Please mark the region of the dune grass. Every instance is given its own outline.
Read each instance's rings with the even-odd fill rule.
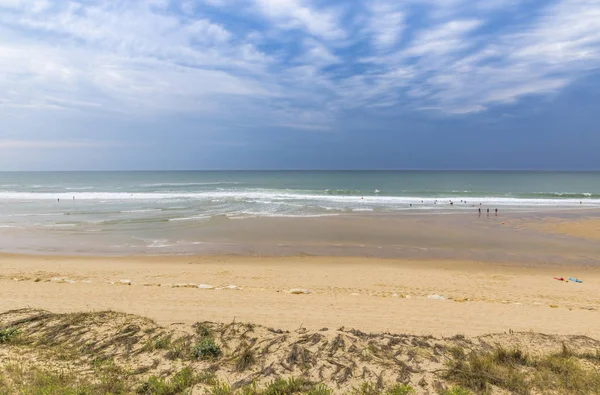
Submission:
[[[486,394],[491,392],[494,386],[518,394],[543,393],[551,391],[563,394],[583,394],[600,393],[600,359],[597,354],[577,354],[564,345],[560,352],[541,356],[532,356],[519,349],[510,350],[500,347],[488,352],[473,352],[468,355],[461,356],[459,352],[452,352],[453,358],[448,364],[448,369],[445,374],[445,378],[477,393]]]

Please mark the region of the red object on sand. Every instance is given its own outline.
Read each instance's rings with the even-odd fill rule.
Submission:
[[[562,277],[554,277],[554,279],[561,281],[565,281],[566,280]]]

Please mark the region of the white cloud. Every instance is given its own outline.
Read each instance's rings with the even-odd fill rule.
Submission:
[[[407,47],[387,56],[373,56],[363,59],[368,64],[375,65],[379,71],[371,79],[376,82],[388,71],[398,67],[412,67],[413,73],[406,92],[419,108],[434,109],[448,113],[458,113],[481,112],[496,104],[513,103],[523,96],[547,94],[559,91],[586,71],[600,67],[600,3],[596,0],[561,0],[542,9],[538,18],[502,29],[493,33],[487,32],[486,19],[457,19],[436,23],[415,33]],[[460,0],[441,0],[435,3],[444,7],[452,5],[463,9],[466,5]],[[497,8],[501,5],[497,2],[484,7],[476,2],[470,9],[479,12]],[[515,6],[513,1],[508,7]]]
[[[400,9],[398,2],[378,0],[370,4],[370,16],[368,24],[368,28],[372,35],[373,43],[376,48],[381,49],[387,49],[394,46],[401,38],[402,33],[405,28],[404,20],[405,18],[404,12]]]
[[[340,58],[332,53],[326,46],[319,42],[315,40],[311,39],[307,39],[304,44],[305,48],[305,53],[303,57],[304,61],[310,64],[318,66],[325,66],[342,62],[341,61]]]
[[[210,100],[215,104],[225,95],[272,96],[273,92],[269,92],[251,75],[260,75],[269,59],[247,42],[230,43],[231,33],[220,24],[213,23],[205,18],[180,19],[169,14],[156,13],[142,4],[103,2],[89,7],[72,3],[39,15],[26,10],[14,15],[0,15],[9,28],[0,29],[0,58],[0,87],[11,100],[2,104],[4,108],[77,109],[92,106],[107,111],[130,113],[202,111],[207,105],[197,105],[211,95],[218,95]],[[24,36],[11,29],[28,29],[31,33]]]
[[[338,16],[335,11],[326,9],[314,9],[308,2],[301,0],[255,0],[259,11],[266,17],[270,19],[278,28],[286,30],[302,28],[311,35],[330,40],[341,39],[345,37],[345,32],[338,24]]]
[[[453,20],[438,26],[435,26],[418,34],[413,43],[402,53],[408,56],[441,55],[468,48],[473,44],[473,39],[468,36],[471,32],[481,26],[482,22],[478,20]]]

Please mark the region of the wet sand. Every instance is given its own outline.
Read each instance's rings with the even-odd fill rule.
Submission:
[[[452,260],[387,260],[374,258],[205,256],[201,257],[142,257],[110,258],[1,255],[0,260],[0,311],[27,307],[47,309],[56,312],[95,311],[108,309],[147,316],[164,325],[179,322],[190,324],[201,320],[250,322],[282,329],[358,328],[364,331],[439,335],[448,336],[456,334],[476,335],[513,330],[561,334],[581,334],[600,338],[600,317],[597,310],[600,300],[600,266],[546,265],[515,262],[511,264]],[[553,276],[576,276],[584,280],[581,284],[554,280]],[[292,288],[308,289],[310,294],[290,294]],[[199,289],[198,284],[211,285],[217,289]],[[241,289],[228,289],[231,285]]]
[[[255,218],[236,220],[220,217],[206,222],[178,224],[161,223],[158,227],[147,225],[90,232],[75,228],[17,229],[0,229],[0,252],[28,254],[121,256],[126,255],[220,255],[235,254],[247,256],[298,256],[302,255],[323,256],[369,257],[425,260],[434,259],[536,264],[600,265],[600,245],[594,235],[600,222],[600,211],[586,210],[558,212],[502,213],[498,216],[474,213],[442,214],[423,213],[416,210],[411,213],[389,214],[370,213],[311,218]]]

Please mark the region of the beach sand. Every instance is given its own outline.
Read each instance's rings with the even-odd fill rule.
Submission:
[[[558,334],[577,334],[600,338],[600,317],[597,310],[600,300],[600,267],[591,266],[534,264],[527,262],[500,263],[457,260],[391,260],[361,257],[255,257],[233,256],[167,257],[76,257],[0,255],[0,311],[27,307],[45,309],[55,312],[97,311],[109,309],[148,317],[163,325],[209,320],[217,322],[248,322],[281,329],[355,328],[368,332],[383,332],[446,336],[461,334],[472,336],[509,331],[530,331]],[[553,276],[581,278],[583,283],[556,281]],[[293,288],[308,289],[310,294],[290,294]],[[199,289],[198,284],[210,285],[216,289]]]
[[[133,392],[153,376],[170,383],[187,368],[199,375],[191,384],[193,394],[211,393],[218,385],[205,377],[239,388],[254,383],[265,389],[278,378],[300,377],[329,386],[335,394],[347,394],[364,384],[376,386],[378,393],[399,383],[409,384],[416,394],[442,393],[458,383],[476,392],[489,384],[495,393],[599,393],[597,353],[600,336],[600,248],[596,239],[599,220],[594,215],[511,215],[489,218],[458,216],[376,216],[294,220],[268,219],[225,221],[205,231],[232,254],[129,256],[120,257],[0,254],[0,328],[16,328],[17,337],[0,347],[0,387],[10,381],[13,392],[39,385],[39,375],[70,373],[73,383],[86,379],[93,385],[124,385]],[[207,360],[190,356],[207,329],[224,354]],[[463,359],[484,358],[488,366],[474,376],[464,375]],[[512,362],[498,357],[504,351],[523,356],[529,362],[515,370]],[[584,282],[558,281],[553,277],[577,277]],[[500,379],[497,372],[514,372]],[[36,244],[34,237],[20,242]],[[105,369],[97,361],[110,361]],[[155,346],[167,337],[167,345]],[[250,363],[239,369],[240,360]]]

